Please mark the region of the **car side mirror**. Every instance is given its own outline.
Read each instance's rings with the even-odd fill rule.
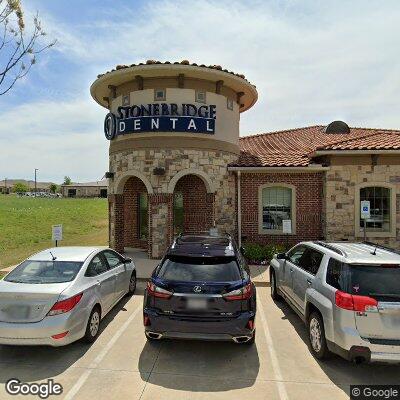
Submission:
[[[132,259],[130,258],[125,258],[124,260],[124,264],[127,264],[132,262]]]
[[[245,253],[245,248],[242,246],[240,246],[239,251],[240,249],[240,252],[244,257]]]
[[[278,253],[276,256],[277,259],[283,260],[287,260],[288,259],[288,255],[287,257],[286,253]]]

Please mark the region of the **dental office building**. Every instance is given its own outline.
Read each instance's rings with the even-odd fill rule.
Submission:
[[[104,133],[109,142],[108,198],[109,202],[109,230],[110,246],[121,252],[126,248],[144,248],[151,258],[160,258],[177,233],[206,231],[213,227],[232,234],[240,241],[263,243],[295,243],[302,240],[363,240],[363,222],[360,218],[360,201],[370,201],[370,217],[365,221],[368,240],[398,248],[398,231],[400,224],[400,131],[381,129],[351,128],[343,121],[335,121],[328,124],[241,137],[239,133],[240,114],[254,106],[258,96],[256,87],[239,74],[223,69],[217,65],[210,66],[191,64],[187,61],[173,63],[150,61],[136,65],[121,65],[97,78],[91,87],[92,98],[108,110],[104,123]],[[283,233],[283,220],[290,221],[290,233]]]

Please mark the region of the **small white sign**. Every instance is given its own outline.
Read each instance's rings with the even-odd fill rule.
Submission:
[[[363,219],[365,220],[370,218],[370,201],[361,201],[360,212],[361,210],[361,219]]]
[[[286,234],[291,234],[292,232],[292,221],[290,220],[282,220],[283,233]]]
[[[61,224],[59,225],[53,225],[52,228],[52,240],[55,241],[61,241],[62,239],[63,233],[62,226]]]

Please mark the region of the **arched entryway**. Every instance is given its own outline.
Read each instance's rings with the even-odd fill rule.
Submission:
[[[123,188],[123,224],[124,228],[123,233],[123,238],[124,248],[137,248],[146,249],[148,248],[149,232],[149,205],[148,192],[146,186],[140,178],[134,176],[127,179]]]
[[[173,208],[172,219],[174,236],[182,232],[189,233],[195,233],[209,230],[214,224],[214,193],[209,193],[205,184],[202,178],[193,174],[188,174],[179,178],[175,185],[173,193]]]

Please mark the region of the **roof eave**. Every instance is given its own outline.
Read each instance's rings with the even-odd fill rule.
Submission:
[[[302,172],[304,173],[328,171],[329,167],[322,166],[321,164],[312,164],[308,166],[259,166],[253,167],[255,166],[228,166],[228,171],[236,171],[252,173],[274,173],[279,172],[283,173],[288,172]]]
[[[317,150],[309,154],[310,158],[319,156],[328,155],[349,155],[372,154],[400,154],[400,149],[365,149],[361,150],[354,149],[350,150]]]

